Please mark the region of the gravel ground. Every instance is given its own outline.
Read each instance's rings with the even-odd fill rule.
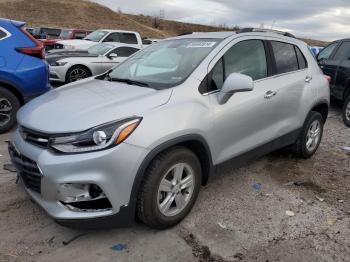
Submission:
[[[169,230],[163,231],[152,230],[142,225],[137,225],[131,228],[97,231],[78,231],[59,226],[28,198],[20,183],[15,185],[15,174],[4,170],[0,170],[0,261],[179,261],[183,262],[190,261],[308,261],[350,261],[350,158],[342,151],[341,146],[350,146],[350,129],[344,126],[340,117],[340,110],[335,107],[331,111],[326,127],[321,147],[313,158],[308,160],[299,160],[285,153],[274,153],[253,162],[238,170],[228,170],[217,177],[206,187],[202,189],[195,207],[187,218],[179,225]],[[9,162],[5,142],[10,135],[1,135],[0,140],[0,166]],[[119,251],[110,247],[119,244]],[[291,211],[294,216],[288,216],[285,211]]]

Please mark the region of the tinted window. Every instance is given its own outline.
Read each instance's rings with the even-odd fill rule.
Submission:
[[[329,59],[329,58],[331,55],[333,51],[337,45],[337,43],[334,43],[330,45],[322,50],[317,57],[318,60],[325,60]]]
[[[83,39],[86,35],[86,33],[82,32],[75,32],[75,38],[78,39]]]
[[[117,48],[110,53],[114,53],[116,54],[120,57],[128,57],[135,53],[135,52],[139,51],[138,49],[130,47],[121,47]]]
[[[224,56],[225,74],[225,78],[232,73],[239,73],[247,75],[251,77],[255,80],[261,79],[267,77],[267,65],[265,51],[264,46],[262,41],[258,40],[246,40],[238,43],[228,50]]]
[[[277,74],[281,74],[298,70],[299,68],[298,62],[295,50],[293,45],[285,43],[273,41],[271,41],[272,48],[274,53],[274,58],[275,56]]]
[[[130,44],[138,44],[137,38],[135,34],[131,33],[122,33],[118,34],[120,35],[120,42]]]
[[[350,42],[343,42],[339,48],[336,52],[334,58],[334,60],[349,60],[350,54]]]
[[[295,49],[297,56],[299,67],[299,69],[303,69],[307,68],[307,64],[306,60],[304,56],[298,47],[295,46]]]
[[[119,34],[117,33],[112,33],[106,37],[103,41],[104,42],[120,42]]]
[[[0,30],[0,39],[4,38],[4,36],[5,38],[7,34],[4,32]]]

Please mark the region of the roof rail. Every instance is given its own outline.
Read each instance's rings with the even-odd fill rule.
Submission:
[[[240,33],[257,32],[269,32],[279,34],[288,37],[297,38],[294,35],[288,32],[285,32],[277,30],[269,29],[253,28],[243,28],[237,31],[238,35]]]

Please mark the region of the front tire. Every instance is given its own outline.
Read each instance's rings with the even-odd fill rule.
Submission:
[[[343,114],[343,120],[346,126],[350,127],[350,95],[348,95],[348,96],[345,100],[343,107],[342,116]]]
[[[194,153],[186,148],[182,147],[176,147],[160,154],[152,161],[145,174],[138,196],[137,214],[140,220],[150,227],[158,229],[164,229],[175,225],[185,218],[192,208],[197,198],[200,188],[202,174],[200,162]]]
[[[73,67],[69,69],[66,75],[66,82],[69,83],[84,79],[89,77],[92,75],[89,69],[83,66],[73,66]]]
[[[0,87],[0,134],[4,133],[8,131],[14,127],[16,123],[16,115],[21,105],[20,102],[16,96],[10,91],[4,88]]]
[[[324,120],[321,114],[317,112],[312,111],[309,115],[296,142],[293,147],[294,147],[294,151],[297,157],[303,158],[305,159],[309,158],[314,155],[318,148],[322,139],[323,133]]]

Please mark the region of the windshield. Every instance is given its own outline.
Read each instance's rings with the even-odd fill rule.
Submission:
[[[155,43],[140,51],[112,70],[109,74],[109,79],[126,79],[146,83],[150,88],[161,89],[175,86],[185,81],[217,44],[219,40],[217,39],[178,39],[176,40],[169,40]]]
[[[87,50],[89,54],[96,55],[103,55],[109,51],[114,48],[114,46],[110,44],[102,43],[100,44],[98,44],[91,47]]]
[[[59,37],[61,39],[69,39],[72,32],[71,30],[62,30]]]
[[[99,30],[95,31],[91,33],[84,38],[85,40],[89,40],[95,42],[99,42],[108,32],[106,31]]]

